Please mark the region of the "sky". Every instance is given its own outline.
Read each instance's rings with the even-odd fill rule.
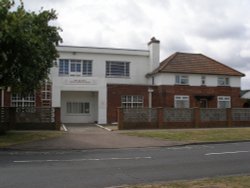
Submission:
[[[247,75],[242,78],[242,89],[250,89],[250,1],[248,0],[34,0],[23,0],[25,9],[32,11],[55,9],[58,15],[58,19],[53,23],[63,29],[60,34],[63,39],[63,45],[91,46],[92,47],[107,47],[137,49],[147,49],[147,44],[153,36],[159,40],[161,47],[160,53],[161,61],[176,52],[201,53],[237,70]]]

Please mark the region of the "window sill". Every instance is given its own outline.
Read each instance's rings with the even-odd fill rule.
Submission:
[[[73,114],[75,113],[69,113],[71,114],[67,113],[64,115],[69,116],[91,116],[91,114],[90,113],[86,114],[88,113],[81,113],[83,114],[77,113]]]
[[[72,78],[77,77],[92,77],[92,75],[58,75],[58,77],[74,77]]]
[[[178,86],[191,86],[188,84],[176,84],[176,83],[173,85]]]
[[[131,77],[123,76],[106,76],[106,78],[116,78],[127,79],[131,79]]]
[[[216,87],[232,87],[229,85],[219,85]]]

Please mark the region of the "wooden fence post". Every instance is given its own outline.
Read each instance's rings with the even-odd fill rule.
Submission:
[[[163,107],[158,107],[157,110],[157,118],[158,128],[161,129],[163,128],[163,121],[164,123],[163,114]]]
[[[120,107],[118,108],[117,109],[117,113],[118,117],[117,115],[118,119],[118,128],[119,130],[123,130],[124,128],[124,118],[123,109],[124,108]]]
[[[200,126],[201,121],[200,114],[200,108],[196,107],[193,108],[194,112],[194,124],[195,128],[199,128]]]
[[[56,130],[60,130],[61,126],[61,114],[60,107],[55,107],[54,109],[55,111],[54,112],[54,116],[55,120],[54,118],[55,124],[55,128]]]
[[[230,127],[232,126],[232,108],[227,108],[226,110],[227,122],[227,126]]]

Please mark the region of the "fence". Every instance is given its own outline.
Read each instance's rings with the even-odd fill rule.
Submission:
[[[3,127],[4,129],[25,130],[38,130],[36,129],[45,130],[59,130],[60,128],[60,108],[49,108],[27,107],[22,108],[8,107],[1,107],[0,110],[0,128]]]
[[[250,126],[250,108],[229,108],[225,109],[211,108],[152,108],[128,109],[118,108],[118,121],[119,129],[133,129],[170,128],[194,128],[226,127]]]

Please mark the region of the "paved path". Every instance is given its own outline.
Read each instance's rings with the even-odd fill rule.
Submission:
[[[95,125],[67,125],[68,133],[61,137],[47,140],[37,141],[31,143],[19,145],[11,147],[11,149],[35,150],[45,150],[50,149],[48,150],[73,149],[95,149],[118,148],[128,148],[145,147],[168,146],[179,145],[184,143],[180,142],[172,142],[158,139],[137,137],[132,136],[128,136],[115,131],[110,132],[106,130],[100,128]]]

